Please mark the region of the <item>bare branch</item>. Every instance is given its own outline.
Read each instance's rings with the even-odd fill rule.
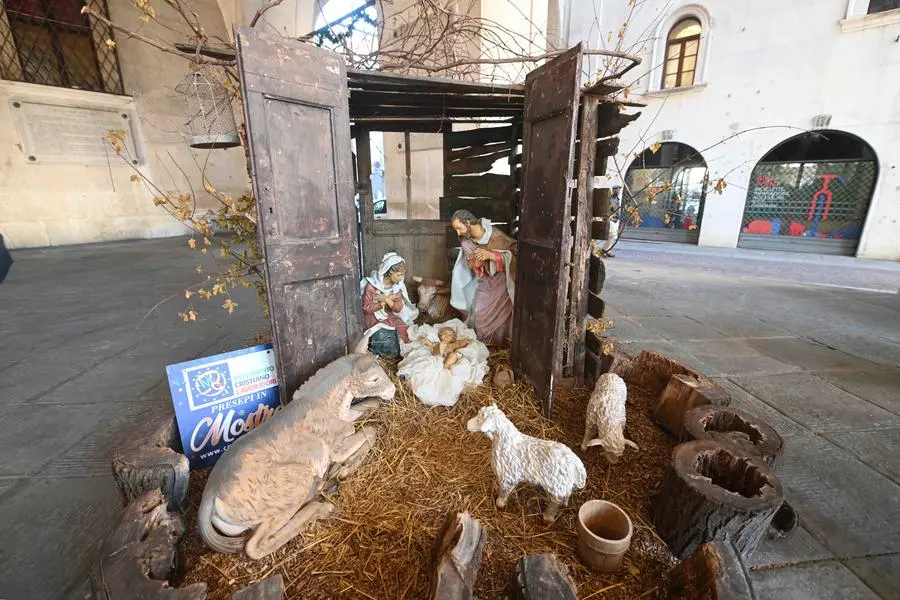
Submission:
[[[252,28],[256,25],[260,18],[269,10],[282,4],[283,0],[272,0],[267,3],[258,10],[250,22],[249,27]]]

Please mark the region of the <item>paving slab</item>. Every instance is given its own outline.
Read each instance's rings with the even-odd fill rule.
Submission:
[[[659,334],[671,341],[704,340],[724,340],[725,336],[708,325],[704,324],[685,316],[673,316],[669,317],[635,317],[634,320],[643,327]]]
[[[788,536],[781,538],[764,537],[756,551],[746,562],[746,566],[753,569],[784,566],[815,561],[825,560],[834,558],[833,554],[820,543],[803,527],[799,527]]]
[[[11,600],[42,599],[52,600],[70,598],[81,585],[96,554],[100,539],[108,532],[121,511],[121,505],[117,490],[111,478],[34,479],[14,493],[5,497],[0,505],[0,571],[0,597]]]
[[[684,364],[710,377],[721,376],[721,373],[712,367],[704,363],[688,352],[682,349],[680,345],[664,341],[644,341],[640,342],[626,342],[617,344],[619,348],[629,354],[636,355],[645,350],[658,352],[670,357],[678,360]]]
[[[633,320],[625,317],[617,317],[613,319],[613,326],[608,330],[608,334],[613,338],[621,342],[646,341],[665,341],[661,335],[642,326]]]
[[[812,565],[751,572],[751,580],[758,600],[879,600],[879,597],[848,568],[835,561],[829,561]]]
[[[779,410],[801,424],[818,433],[900,427],[900,417],[853,395],[810,373],[746,376],[730,378],[748,392]]]
[[[779,339],[751,339],[746,342],[762,354],[812,371],[820,371],[836,369],[854,370],[877,367],[877,364],[802,338],[783,338]]]
[[[838,387],[881,407],[895,414],[900,414],[900,372],[892,369],[874,369],[865,371],[843,372],[826,372],[818,373],[818,376],[829,381]]]
[[[766,356],[748,356],[732,355],[724,353],[708,354],[691,350],[691,353],[700,361],[715,369],[724,376],[756,375],[767,374],[781,374],[799,372],[800,368]]]
[[[857,458],[896,483],[900,484],[900,429],[891,429],[887,430],[847,432],[841,433],[825,434],[826,438],[853,454]]]
[[[852,571],[877,594],[884,599],[895,599],[900,598],[900,555],[894,554],[886,556],[861,558],[846,561],[845,565]]]
[[[12,489],[19,483],[24,480],[22,478],[12,477],[7,478],[0,478],[0,498],[6,492]]]
[[[111,411],[105,406],[98,403],[81,406],[16,406],[8,409],[0,420],[0,455],[3,459],[0,463],[0,476],[23,476],[32,474],[61,454],[70,446],[93,430]]]
[[[810,435],[793,437],[777,468],[778,477],[784,488],[785,494],[799,514],[802,525],[821,543],[838,557],[853,557],[900,552],[900,487],[893,482],[822,437]]]
[[[807,436],[812,434],[810,430],[783,413],[755,397],[735,382],[727,379],[715,379],[730,394],[732,406],[759,418],[774,428],[786,440],[799,436]],[[790,451],[789,443],[785,451]]]
[[[701,320],[726,336],[745,339],[759,339],[785,337],[794,337],[793,333],[781,327],[768,323],[761,319],[747,314],[743,314],[739,309],[733,312],[725,314],[716,313],[703,315]]]

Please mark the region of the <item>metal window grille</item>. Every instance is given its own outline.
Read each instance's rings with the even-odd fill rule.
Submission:
[[[124,93],[121,75],[112,32],[109,27],[81,13],[81,9],[87,5],[101,14],[108,15],[105,0],[6,0],[0,4],[4,9],[0,15],[0,75],[5,79],[54,86],[118,94]]]
[[[741,233],[772,236],[792,236],[799,239],[830,239],[859,240],[877,175],[876,163],[872,161],[821,161],[806,162],[759,163],[753,171],[741,228]]]

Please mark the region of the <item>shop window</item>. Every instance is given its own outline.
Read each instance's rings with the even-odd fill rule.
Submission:
[[[647,149],[632,162],[625,175],[624,202],[620,212],[622,217],[631,228],[646,230],[651,229],[690,232],[695,232],[699,229],[709,184],[707,166],[701,155],[689,145],[674,142],[667,142],[654,149]],[[684,236],[686,241],[691,236]]]
[[[693,17],[688,17],[677,22],[668,33],[663,67],[662,89],[668,89],[694,85],[697,69],[702,28],[700,21]]]
[[[102,14],[108,14],[105,3],[99,0],[5,0],[3,13],[0,17],[0,75],[5,79],[52,86],[120,94],[124,92],[115,49],[112,34],[108,27],[89,18],[80,11],[87,4]]]
[[[857,136],[837,131],[822,131],[798,135],[775,147],[761,159],[752,172],[742,224],[740,245],[749,246],[762,236],[774,240],[817,241],[816,248],[826,252],[828,243],[842,244],[835,250],[851,251],[860,238],[877,176],[877,160],[871,147]]]

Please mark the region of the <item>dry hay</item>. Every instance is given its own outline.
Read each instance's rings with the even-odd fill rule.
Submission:
[[[584,413],[589,394],[588,390],[563,390],[557,397],[553,421],[545,420],[530,388],[518,382],[501,391],[487,385],[467,391],[454,408],[426,408],[415,398],[407,386],[399,384],[395,402],[382,406],[372,418],[379,428],[379,439],[368,463],[343,483],[333,500],[339,508],[331,519],[318,522],[285,547],[256,563],[242,555],[219,555],[204,547],[196,533],[195,518],[207,473],[197,473],[192,479],[183,556],[188,567],[183,583],[208,582],[210,600],[230,599],[235,590],[279,572],[286,583],[286,598],[308,600],[342,598],[390,600],[427,598],[435,543],[449,512],[470,511],[489,531],[476,591],[480,600],[507,598],[516,560],[527,554],[555,552],[568,567],[581,598],[622,599],[653,598],[675,560],[647,523],[652,493],[657,489],[675,442],[649,419],[653,398],[641,388],[629,387],[627,435],[641,447],[640,452],[629,449],[617,465],[608,465],[599,447],[580,452]],[[479,408],[494,401],[523,433],[567,443],[584,460],[588,475],[587,488],[575,493],[555,523],[547,527],[541,520],[542,491],[520,485],[503,511],[494,508],[495,480],[490,464],[490,441],[482,434],[468,433],[464,424]],[[575,548],[577,508],[587,499],[602,498],[619,504],[631,517],[636,530],[623,567],[618,573],[601,575],[591,572],[579,562]],[[495,353],[492,364],[505,357]]]

